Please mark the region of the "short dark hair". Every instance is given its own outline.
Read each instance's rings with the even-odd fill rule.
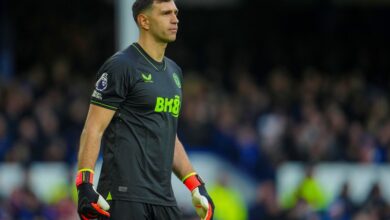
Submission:
[[[168,2],[173,0],[136,0],[133,5],[132,8],[133,17],[136,23],[137,23],[137,16],[143,11],[151,6],[154,2]]]

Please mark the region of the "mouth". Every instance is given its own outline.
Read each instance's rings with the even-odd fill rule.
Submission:
[[[175,33],[177,33],[178,29],[179,28],[170,28],[169,31]]]

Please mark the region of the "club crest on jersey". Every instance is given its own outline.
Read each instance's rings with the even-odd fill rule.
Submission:
[[[176,73],[172,73],[174,74],[172,75],[175,82],[179,89],[180,87],[181,89],[181,83],[179,78],[177,74]]]
[[[102,75],[96,83],[95,87],[97,91],[103,91],[107,88],[108,82],[108,75],[107,73],[103,73]]]

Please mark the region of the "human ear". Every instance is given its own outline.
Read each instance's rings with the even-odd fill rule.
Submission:
[[[149,19],[147,15],[143,14],[139,14],[137,18],[139,26],[144,29],[147,30],[149,30],[150,26],[149,25]]]

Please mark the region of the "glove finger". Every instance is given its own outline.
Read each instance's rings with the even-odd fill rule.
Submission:
[[[81,214],[79,214],[80,219],[83,220],[90,220],[88,218]]]
[[[199,189],[197,188],[195,188],[192,192],[192,201],[194,205],[196,204],[198,204],[196,205],[201,204],[201,200],[203,196],[199,193]]]
[[[97,203],[91,203],[91,206],[101,215],[108,217],[110,217],[110,213],[109,213],[101,208]]]
[[[200,198],[200,203],[203,209],[205,209],[207,211],[209,208],[209,203],[206,197],[202,196]]]
[[[98,212],[92,205],[91,203],[86,203],[82,202],[84,203],[79,203],[78,212],[82,220],[89,219],[93,219],[97,217],[99,213]]]
[[[212,220],[213,218],[213,209],[211,205],[209,203],[209,205],[206,216],[204,219],[205,220]]]
[[[110,208],[110,206],[106,200],[100,195],[99,195],[97,203],[103,210],[108,211]]]

